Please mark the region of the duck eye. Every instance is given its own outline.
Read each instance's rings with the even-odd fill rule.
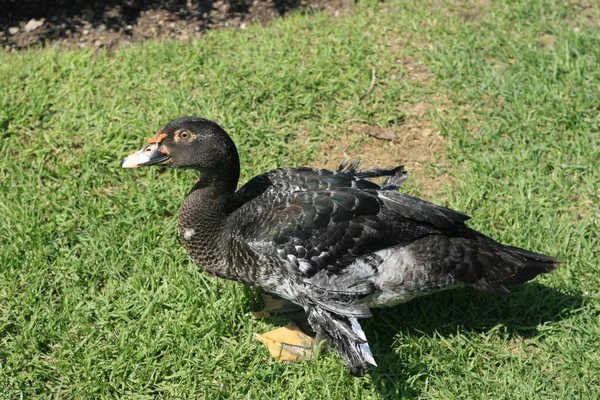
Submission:
[[[190,132],[186,131],[182,131],[179,135],[180,138],[184,140],[186,140],[190,139],[191,135]]]

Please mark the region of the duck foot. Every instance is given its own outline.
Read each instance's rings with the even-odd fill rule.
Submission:
[[[302,307],[275,295],[269,294],[262,294],[263,302],[264,305],[261,311],[248,313],[248,316],[254,319],[265,319],[277,315],[284,314],[293,321],[285,326],[262,334],[256,334],[256,339],[266,345],[269,350],[271,356],[281,362],[295,362],[301,360],[312,360],[318,354],[317,347],[319,341],[303,332],[296,324],[302,326],[307,325],[307,316]]]
[[[255,338],[266,345],[269,350],[271,357],[277,359],[281,362],[295,362],[299,360],[312,360],[317,354],[317,347],[314,338],[302,332],[299,327],[291,322],[285,326],[262,334],[256,334]]]

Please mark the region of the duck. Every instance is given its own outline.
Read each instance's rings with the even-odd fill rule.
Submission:
[[[219,277],[258,287],[265,293],[294,305],[305,313],[308,324],[315,334],[314,343],[325,343],[339,353],[352,375],[361,376],[377,364],[364,331],[359,321],[371,317],[373,308],[391,307],[430,293],[467,286],[498,295],[509,294],[507,286],[525,283],[539,275],[555,270],[562,261],[556,258],[500,243],[467,226],[468,215],[418,198],[399,191],[408,175],[404,167],[360,169],[359,162],[343,161],[336,170],[303,167],[275,169],[256,176],[239,188],[240,160],[236,145],[223,128],[212,120],[188,116],[172,120],[159,130],[142,149],[123,159],[121,166],[125,168],[160,166],[196,170],[200,177],[179,208],[177,228],[180,240],[190,258],[201,270]],[[293,327],[283,327],[284,332],[261,336],[264,340],[290,347],[305,345],[313,337]]]

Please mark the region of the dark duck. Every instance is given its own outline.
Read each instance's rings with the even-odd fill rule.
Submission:
[[[505,286],[523,283],[555,269],[560,261],[555,258],[499,243],[464,225],[469,217],[463,213],[429,203],[397,191],[407,175],[403,168],[359,170],[358,163],[342,163],[337,171],[309,168],[276,169],[255,177],[236,191],[240,172],[239,156],[233,141],[219,125],[209,120],[193,117],[183,117],[170,122],[149,140],[149,145],[123,160],[123,168],[160,165],[197,170],[201,176],[184,201],[179,211],[178,229],[181,242],[193,261],[203,270],[217,276],[260,287],[266,292],[293,303],[305,311],[308,323],[316,334],[317,342],[324,340],[338,351],[353,375],[363,375],[369,366],[376,364],[358,319],[371,317],[371,308],[392,306],[432,292],[463,286],[468,286],[498,294],[509,293]],[[291,346],[301,345],[307,336],[294,329],[264,340]],[[372,178],[385,178],[381,184],[373,182]]]

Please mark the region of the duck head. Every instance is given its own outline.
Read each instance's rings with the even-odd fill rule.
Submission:
[[[125,168],[135,168],[154,165],[167,165],[173,168],[185,168],[194,169],[201,172],[200,186],[216,185],[226,191],[234,191],[238,181],[240,169],[238,153],[234,143],[227,133],[215,122],[202,118],[189,116],[175,119],[160,129],[156,135],[148,140],[149,144],[140,150],[123,159],[121,166]]]
[[[206,119],[195,117],[182,117],[172,121],[159,130],[157,135],[147,140],[149,144],[140,150],[123,159],[121,166],[125,168],[135,168],[153,165],[167,165],[173,168],[190,168],[206,172],[217,171],[222,168],[226,168],[234,164],[239,164],[239,157],[234,143],[225,131],[216,123]]]

